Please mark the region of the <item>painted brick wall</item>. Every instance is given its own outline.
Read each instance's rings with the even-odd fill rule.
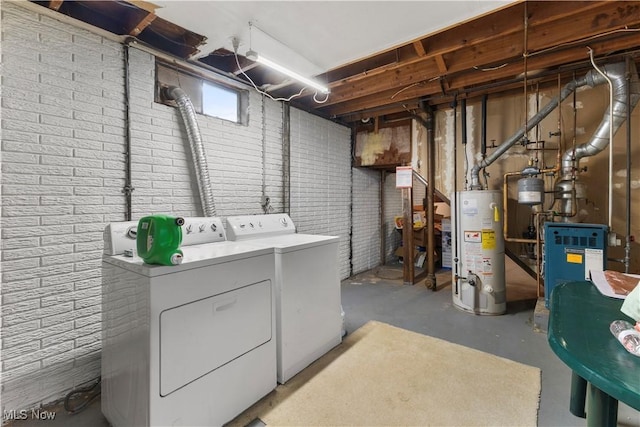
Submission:
[[[100,313],[102,230],[108,222],[124,220],[125,201],[121,191],[125,181],[124,47],[89,32],[29,11],[10,2],[2,2],[2,306],[2,409],[29,408],[61,398],[66,392],[100,375]],[[185,147],[185,131],[177,109],[153,103],[154,61],[153,55],[131,48],[130,61],[133,210],[134,219],[152,213],[202,215],[197,190],[190,167],[190,152]],[[251,91],[248,127],[205,116],[197,116],[207,155],[218,216],[259,213],[263,185],[272,202],[272,212],[282,212],[282,105]],[[351,179],[349,129],[292,108],[292,215],[303,232],[340,234],[341,276],[348,277]]]
[[[381,176],[379,171],[361,168],[354,168],[352,177],[353,193],[353,210],[352,215],[353,219],[352,236],[352,274],[356,274],[372,268],[381,263],[380,245],[381,233],[380,224],[381,220],[380,216],[381,212],[380,189]]]
[[[153,102],[154,90],[154,57],[148,53],[131,48],[130,53],[131,75],[132,153],[133,219],[153,213],[170,213],[188,216],[203,216],[190,152],[182,119],[176,108]],[[209,116],[198,115],[197,119],[205,150],[217,216],[262,213],[261,200],[263,177],[267,193],[271,198],[274,211],[282,211],[282,105],[251,91],[249,106],[249,125],[245,126]]]
[[[291,152],[291,215],[298,228],[298,232],[340,236],[339,250],[340,264],[339,269],[342,279],[350,275],[350,254],[351,200],[351,166],[350,129],[336,124],[302,111],[292,108],[290,116]]]
[[[123,219],[124,201],[120,192],[122,185],[124,127],[122,47],[100,37],[25,10],[10,2],[2,2],[2,288],[2,408],[17,409],[59,398],[62,392],[97,377],[100,365],[100,314],[102,231],[106,222]]]

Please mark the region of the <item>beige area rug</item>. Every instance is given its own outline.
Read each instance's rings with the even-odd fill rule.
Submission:
[[[271,393],[231,422],[231,426],[244,426],[257,418],[271,426],[536,426],[541,385],[539,369],[476,350],[381,323],[371,321],[347,337],[342,343],[284,385],[280,385]]]

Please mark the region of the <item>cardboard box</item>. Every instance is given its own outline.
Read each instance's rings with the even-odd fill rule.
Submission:
[[[447,218],[451,216],[451,212],[450,207],[447,203],[443,202],[436,202],[435,204],[434,202],[435,209],[435,213],[442,216],[442,218]]]
[[[425,227],[427,222],[426,219],[426,212],[424,211],[415,211],[417,212],[413,212],[413,225],[414,229],[417,229]]]

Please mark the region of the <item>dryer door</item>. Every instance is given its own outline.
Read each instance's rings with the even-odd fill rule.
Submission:
[[[227,363],[271,340],[272,335],[271,282],[267,280],[166,310],[160,314],[160,396],[166,396],[180,388],[212,372]]]

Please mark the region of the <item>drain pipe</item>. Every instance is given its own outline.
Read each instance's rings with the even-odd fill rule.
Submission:
[[[487,111],[488,95],[484,94],[482,97],[481,106],[481,119],[482,123],[481,138],[481,159],[485,159],[487,150]]]
[[[172,86],[165,89],[164,93],[167,98],[176,102],[186,128],[188,140],[190,145],[193,162],[204,216],[211,217],[216,215],[209,174],[203,142],[196,119],[196,112],[187,94],[179,87]]]

